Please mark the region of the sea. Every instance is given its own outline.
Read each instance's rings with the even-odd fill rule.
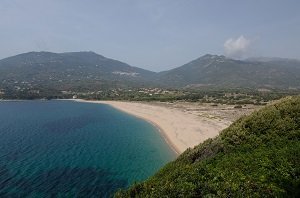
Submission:
[[[118,110],[108,105],[102,104],[84,103],[72,101],[51,100],[49,101],[34,100],[30,101],[0,101],[0,197],[111,197],[117,190],[127,188],[134,183],[142,181],[146,179],[177,156],[168,145],[158,130],[152,125],[146,121]]]

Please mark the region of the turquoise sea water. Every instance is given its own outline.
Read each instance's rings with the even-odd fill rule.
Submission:
[[[155,128],[147,122],[117,110],[107,105],[74,102],[70,101],[19,101],[17,102],[0,102],[0,197],[107,197],[118,189],[127,187],[134,182],[143,180],[150,176],[166,163],[175,158],[175,154],[168,146]]]

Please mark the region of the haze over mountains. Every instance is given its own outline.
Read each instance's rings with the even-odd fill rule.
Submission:
[[[146,86],[145,84],[156,75],[154,72],[149,71],[128,65],[128,64],[99,55],[93,52],[80,52],[62,53],[40,52],[29,52],[0,60],[0,78],[1,86],[8,87],[23,87],[34,88],[36,89],[40,87],[52,89],[67,90],[93,90],[101,88],[110,87],[139,86]]]
[[[203,87],[207,86],[229,88],[278,88],[282,89],[293,88],[299,88],[300,82],[300,61],[288,59],[281,59],[255,58],[244,60],[245,61],[231,59],[224,56],[211,55],[207,54],[180,67],[160,73],[160,81],[170,86],[185,87],[183,86],[194,87]]]
[[[207,54],[184,65],[167,71],[159,72],[158,73],[131,66],[122,62],[104,57],[93,52],[78,52],[62,53],[40,52],[29,52],[0,60],[0,90],[19,89],[32,89],[37,90],[41,88],[60,91],[69,90],[77,91],[90,90],[97,90],[107,88],[148,87],[160,87],[179,88],[190,87],[197,88],[206,87],[229,88],[252,88],[256,89],[260,88],[283,89],[300,89],[300,61],[291,59],[273,58],[252,58],[245,60],[235,60],[222,56]]]

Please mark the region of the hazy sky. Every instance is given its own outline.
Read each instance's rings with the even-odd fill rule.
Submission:
[[[107,57],[117,59],[132,65],[156,71],[166,70],[181,65],[207,53],[224,55],[236,58],[243,58],[251,56],[272,56],[296,58],[300,59],[300,0],[153,0],[22,0],[0,0],[0,58],[30,51],[50,51],[54,52],[77,51],[93,51]]]

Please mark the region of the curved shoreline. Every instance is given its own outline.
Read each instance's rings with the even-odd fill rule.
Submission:
[[[115,107],[111,105],[109,106],[112,106],[112,107],[129,114],[141,119],[142,119],[154,126],[158,131],[163,138],[164,140],[175,153],[176,155],[180,155],[180,151],[179,148],[177,148],[175,144],[173,144],[171,140],[168,137],[166,132],[157,124],[148,119],[146,119],[142,117],[132,114],[122,110]]]
[[[123,101],[96,101],[90,100],[73,99],[73,101],[82,102],[92,103],[105,104],[112,106],[112,107],[129,114],[142,119],[148,122],[158,129],[161,135],[172,150],[178,155],[184,152],[188,148],[192,148],[207,139],[212,138],[219,134],[220,131],[228,126],[230,123],[223,120],[208,119],[204,117],[197,116],[190,113],[173,108],[159,105],[151,103],[146,103]]]
[[[105,104],[111,106],[111,107],[123,112],[127,114],[129,114],[135,117],[143,120],[149,123],[158,130],[159,134],[160,135],[161,135],[165,142],[168,144],[171,149],[177,156],[181,153],[179,148],[168,138],[167,134],[158,124],[154,122],[149,119],[143,118],[145,117],[139,116],[137,115],[124,110],[115,106],[111,104],[108,104],[103,101],[91,101],[78,99],[74,99],[74,101],[79,102],[95,103],[100,104]]]
[[[76,100],[74,101],[81,102],[94,103],[101,104],[105,104],[111,106],[113,108],[135,117],[143,120],[149,123],[158,130],[158,131],[164,140],[175,153],[177,155],[181,154],[180,153],[180,151],[176,146],[176,145],[172,143],[172,142],[168,137],[166,132],[157,124],[150,120],[132,113],[129,112],[119,108],[111,104],[107,104],[104,102],[100,101],[96,101],[80,100]]]

